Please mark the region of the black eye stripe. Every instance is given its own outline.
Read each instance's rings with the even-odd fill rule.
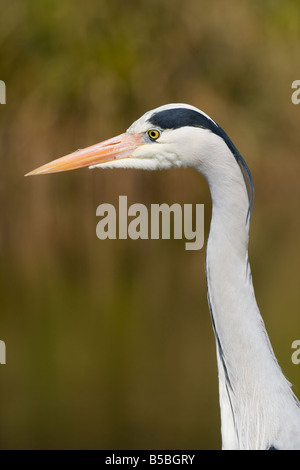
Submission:
[[[207,117],[203,114],[192,109],[184,108],[172,108],[167,110],[156,112],[158,113],[153,114],[149,120],[150,123],[162,129],[175,129],[186,126],[207,128],[213,130],[217,127],[216,123]]]

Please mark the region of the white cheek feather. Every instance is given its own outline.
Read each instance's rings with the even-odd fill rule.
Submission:
[[[99,168],[97,169],[115,169],[117,168],[130,169],[157,170],[157,166],[156,161],[152,159],[138,159],[129,157],[124,159],[115,160],[91,166],[90,165],[89,169]]]
[[[163,156],[158,155],[154,157],[134,158],[132,157],[115,160],[97,165],[90,166],[89,169],[95,169],[93,168],[104,169],[114,169],[118,168],[129,169],[155,170],[168,169],[174,167],[178,167],[182,166],[181,161],[177,159],[173,154],[166,155],[168,156],[162,155]]]

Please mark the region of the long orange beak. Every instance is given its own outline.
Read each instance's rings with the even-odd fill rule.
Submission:
[[[134,150],[145,143],[142,137],[142,134],[133,134],[125,133],[118,136],[89,147],[75,151],[75,152],[59,158],[32,171],[24,176],[46,174],[60,172],[96,165],[118,159],[129,158]]]

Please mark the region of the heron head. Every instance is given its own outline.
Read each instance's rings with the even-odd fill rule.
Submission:
[[[198,166],[201,162],[205,166],[209,153],[209,146],[213,146],[213,134],[210,132],[217,124],[205,114],[196,108],[185,104],[169,104],[148,112],[132,124],[125,133],[113,138],[89,147],[79,150],[50,162],[32,171],[26,175],[38,175],[66,171],[84,167],[95,168],[131,168],[153,170],[173,167]]]

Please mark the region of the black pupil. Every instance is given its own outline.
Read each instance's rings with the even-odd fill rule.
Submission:
[[[155,131],[151,131],[150,134],[152,138],[156,138],[157,136],[157,132]]]

